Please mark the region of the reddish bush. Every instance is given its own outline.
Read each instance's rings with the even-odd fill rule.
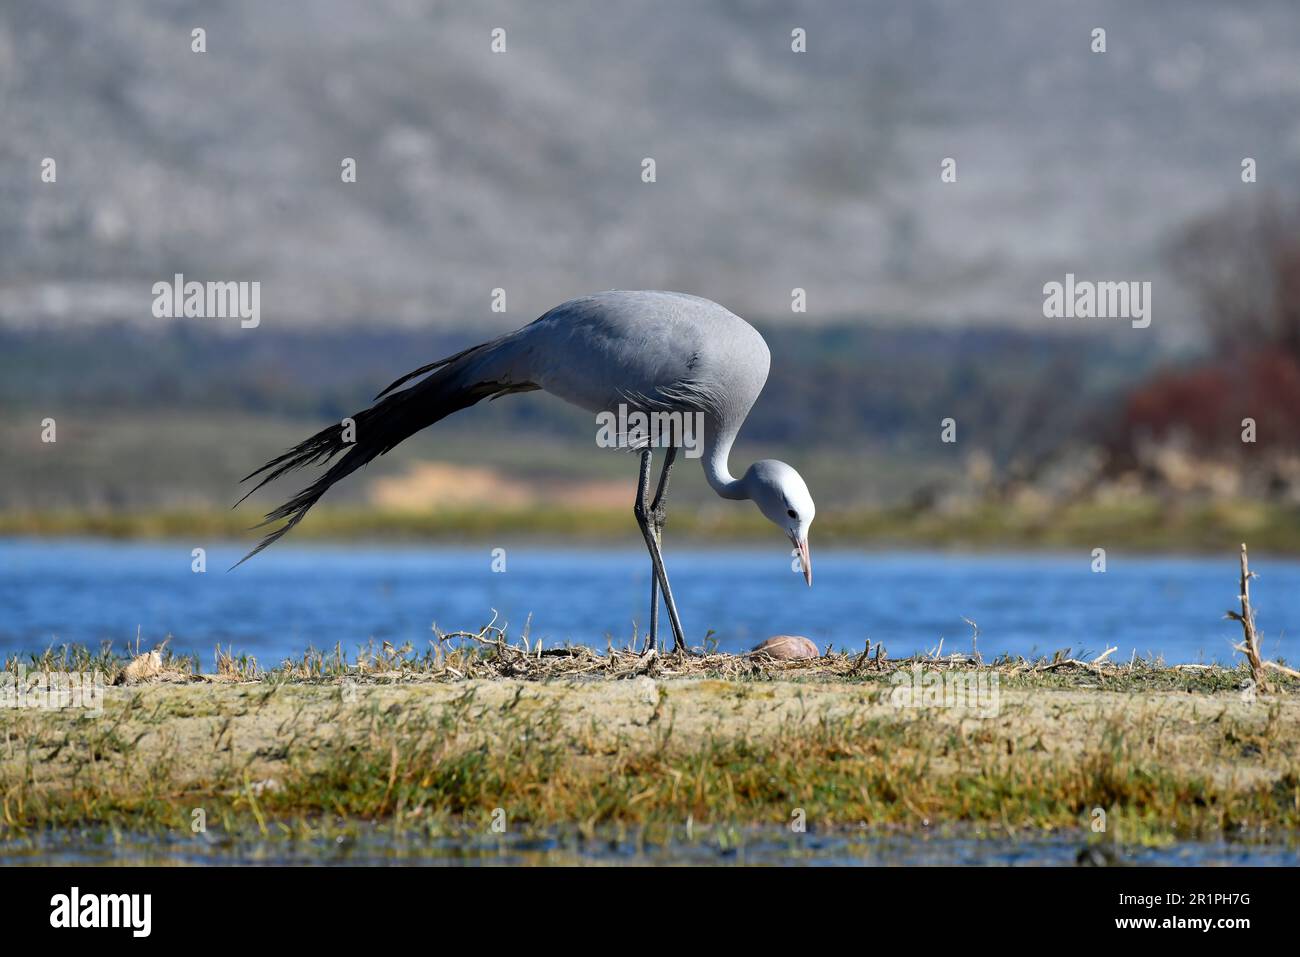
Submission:
[[[1241,451],[1242,419],[1255,419],[1258,446],[1273,449],[1300,448],[1300,365],[1288,354],[1278,351],[1253,353],[1236,362],[1220,361],[1157,376],[1131,393],[1125,405],[1119,444],[1130,452],[1144,438],[1163,440],[1178,436],[1187,439],[1195,450],[1206,453]]]

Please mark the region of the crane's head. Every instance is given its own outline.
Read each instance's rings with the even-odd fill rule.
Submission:
[[[750,498],[764,515],[785,532],[797,552],[806,582],[812,585],[812,572],[808,541],[809,528],[815,515],[815,506],[806,484],[797,471],[785,463],[775,460],[762,460],[753,464],[745,475],[743,481]]]

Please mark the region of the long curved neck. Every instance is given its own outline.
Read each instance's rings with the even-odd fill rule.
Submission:
[[[729,454],[735,439],[736,432],[734,428],[716,427],[707,431],[704,443],[703,466],[708,483],[720,497],[733,500],[747,500],[750,496],[743,480],[734,478],[729,471],[728,462]]]

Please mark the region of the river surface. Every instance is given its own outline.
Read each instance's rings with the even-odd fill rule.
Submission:
[[[515,637],[531,616],[530,635],[550,646],[571,642],[603,648],[608,639],[621,646],[647,621],[649,573],[644,551],[611,548],[519,547],[494,556],[491,547],[280,544],[233,571],[225,570],[243,554],[235,545],[208,548],[204,573],[197,572],[187,543],[0,539],[0,653],[32,653],[65,643],[126,645],[139,635],[145,648],[168,636],[175,651],[199,654],[202,667],[210,669],[215,645],[232,646],[268,667],[309,648],[354,650],[371,640],[427,648],[435,621],[443,630],[478,629],[496,609]],[[1230,662],[1241,628],[1222,616],[1237,601],[1237,557],[1108,556],[1105,573],[1093,572],[1090,554],[1000,554],[815,552],[815,585],[810,590],[790,567],[786,550],[776,544],[723,550],[669,549],[667,565],[688,638],[698,648],[708,639],[724,651],[743,651],[774,634],[804,634],[822,647],[861,648],[865,639],[883,643],[892,657],[936,649],[969,651],[973,642],[968,619],[978,623],[981,654],[1049,654],[1068,646],[1076,657],[1118,646],[1111,660],[1160,655],[1169,663]],[[1252,587],[1265,655],[1300,659],[1300,561],[1252,555],[1261,577]],[[666,616],[661,616],[661,635],[669,637]]]
[[[490,865],[625,865],[945,866],[1298,866],[1300,851],[1292,839],[1267,842],[1186,841],[1151,847],[1098,844],[1082,833],[1012,839],[1006,837],[902,832],[894,834],[813,833],[795,834],[782,827],[753,827],[690,840],[648,844],[631,833],[605,838],[492,837],[394,835],[379,825],[342,836],[305,840],[233,840],[216,833],[153,835],[74,830],[43,834],[0,844],[0,866],[133,864],[138,865]]]

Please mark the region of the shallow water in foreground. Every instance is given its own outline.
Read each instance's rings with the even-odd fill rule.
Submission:
[[[515,637],[532,614],[531,634],[551,646],[571,642],[604,648],[607,636],[622,646],[647,616],[649,577],[645,552],[638,549],[504,546],[505,572],[494,572],[492,548],[279,544],[233,572],[226,571],[243,553],[232,544],[208,547],[206,574],[192,573],[191,543],[0,539],[0,653],[39,652],[52,644],[113,642],[122,647],[140,631],[145,648],[171,634],[173,650],[197,654],[208,669],[217,643],[257,657],[264,666],[339,642],[349,654],[371,639],[427,649],[433,621],[447,631],[481,627],[495,607]],[[1110,553],[1105,574],[1091,571],[1092,555],[814,552],[815,587],[809,590],[792,570],[781,542],[715,551],[672,548],[667,562],[689,641],[699,647],[710,628],[722,651],[743,651],[774,633],[804,634],[821,646],[860,648],[868,636],[896,657],[930,649],[971,650],[970,618],[980,624],[979,650],[985,654],[1047,654],[1069,645],[1077,655],[1118,647],[1111,660],[1161,654],[1169,663],[1230,661],[1241,629],[1222,617],[1237,598],[1237,557],[1231,551],[1220,557],[1139,557]],[[1300,560],[1252,557],[1262,577],[1252,587],[1267,657],[1300,658]]]
[[[560,840],[544,838],[395,838],[377,828],[344,838],[297,841],[229,842],[212,835],[194,838],[153,838],[141,835],[66,834],[41,836],[28,844],[0,844],[0,866],[45,865],[398,865],[673,865],[686,864],[840,866],[973,865],[988,866],[1076,866],[1089,842],[1083,833],[1017,840],[1002,838],[900,833],[886,835],[794,834],[783,828],[752,828],[724,840],[647,844],[631,840]],[[1159,847],[1124,847],[1090,855],[1095,863],[1106,866],[1300,866],[1300,845],[1221,842],[1181,842]]]

